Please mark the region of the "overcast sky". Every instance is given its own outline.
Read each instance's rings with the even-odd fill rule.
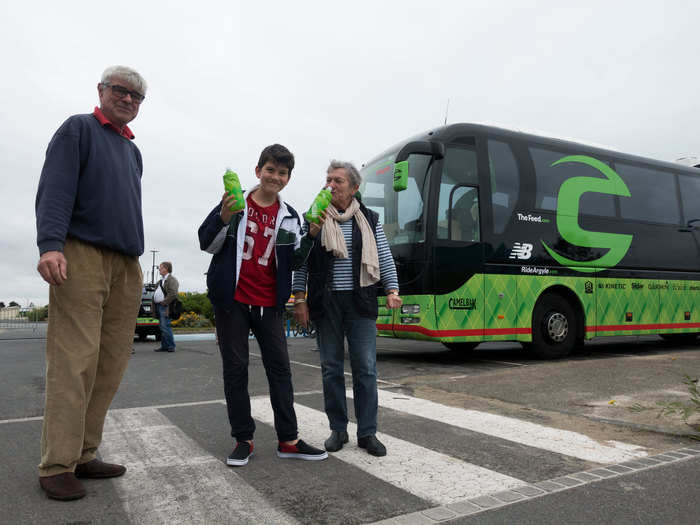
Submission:
[[[574,2],[356,0],[352,2],[312,1],[176,1],[159,2],[31,1],[4,2],[0,10],[0,40],[4,72],[0,88],[0,301],[46,304],[49,287],[38,276],[34,200],[47,144],[58,127],[69,115],[91,112],[98,101],[96,86],[105,67],[119,63],[138,69],[150,86],[138,117],[130,124],[143,157],[143,211],[147,250],[140,262],[150,278],[151,250],[158,250],[156,261],[171,260],[182,291],[205,291],[205,275],[210,256],[199,250],[196,230],[223,192],[221,176],[228,165],[240,174],[244,188],[255,183],[254,168],[262,147],[275,142],[288,146],[296,156],[296,168],[282,196],[300,212],[307,208],[322,183],[329,160],[336,158],[361,164],[394,143],[443,123],[449,98],[448,122],[492,122],[612,146],[623,151],[665,160],[700,154],[698,127],[700,71],[700,4],[693,1],[590,1]]]

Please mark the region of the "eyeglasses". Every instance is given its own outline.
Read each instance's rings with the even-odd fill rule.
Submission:
[[[145,96],[135,91],[129,90],[122,86],[105,82],[102,82],[103,85],[111,88],[113,94],[119,98],[122,99],[129,95],[133,101],[137,104],[141,104],[145,98]]]

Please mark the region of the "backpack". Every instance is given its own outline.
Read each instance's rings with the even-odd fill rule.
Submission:
[[[177,296],[168,306],[168,319],[175,320],[179,319],[183,312],[183,304]],[[167,295],[162,285],[162,280],[158,283],[164,295]]]

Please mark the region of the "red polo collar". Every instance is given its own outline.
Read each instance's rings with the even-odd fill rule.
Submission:
[[[125,125],[122,129],[120,129],[107,119],[100,109],[101,108],[95,107],[93,114],[102,126],[107,126],[125,138],[133,140],[135,137],[128,126]]]

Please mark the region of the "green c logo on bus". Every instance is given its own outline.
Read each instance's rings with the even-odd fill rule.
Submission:
[[[542,240],[543,245],[549,254],[561,265],[578,272],[593,273],[615,266],[625,256],[632,242],[633,235],[586,231],[578,225],[580,196],[584,193],[593,192],[630,197],[630,192],[618,174],[606,164],[589,156],[579,155],[572,155],[560,159],[552,164],[552,167],[564,163],[573,162],[587,165],[595,169],[605,176],[605,179],[593,177],[573,177],[563,182],[558,193],[556,222],[559,233],[568,243],[576,246],[608,249],[607,253],[598,259],[587,261],[578,261],[567,258],[555,252]]]

